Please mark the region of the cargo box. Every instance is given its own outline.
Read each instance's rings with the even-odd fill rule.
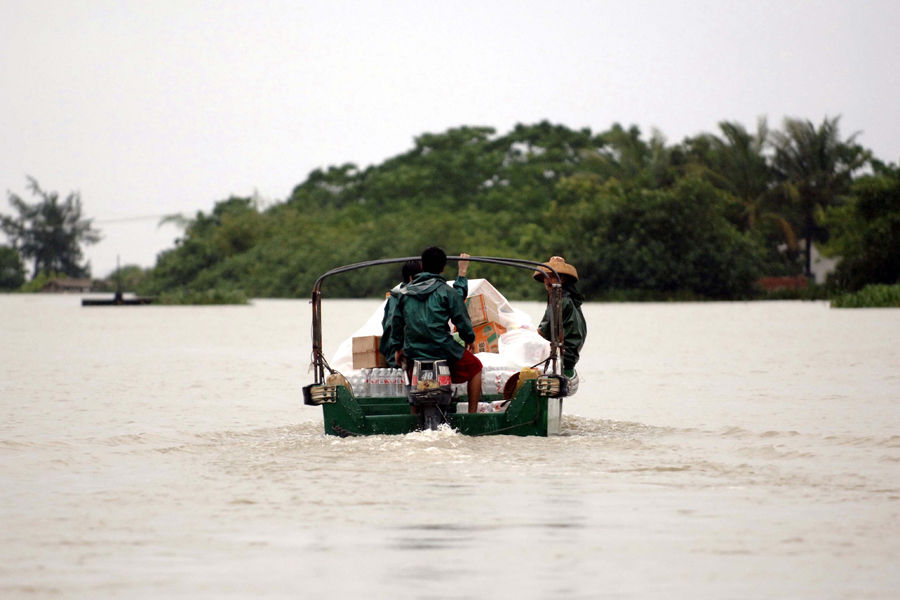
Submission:
[[[466,299],[467,311],[473,326],[479,325],[490,322],[499,322],[499,307],[490,299],[481,294],[473,295]]]
[[[475,333],[475,352],[484,352],[499,353],[499,336],[506,332],[505,328],[495,322],[488,322],[473,326]]]
[[[352,349],[353,369],[386,367],[387,365],[385,358],[379,351],[380,336],[352,337]]]

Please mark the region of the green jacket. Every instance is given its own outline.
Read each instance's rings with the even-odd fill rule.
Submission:
[[[391,352],[401,348],[408,359],[444,359],[455,361],[462,357],[465,349],[451,335],[448,321],[455,324],[462,340],[467,343],[475,342],[475,334],[462,295],[463,289],[451,289],[441,275],[423,272],[415,276],[411,283],[397,288],[397,302],[391,323],[389,348]]]
[[[393,330],[394,311],[397,310],[397,302],[400,297],[400,289],[406,287],[406,283],[399,283],[390,291],[387,302],[384,305],[384,315],[381,319],[381,341],[378,345],[378,350],[383,355],[389,367],[395,368],[400,366],[394,358],[394,353],[391,349],[391,333]],[[460,293],[464,301],[469,294],[469,280],[464,277],[457,277],[453,284],[453,289]]]
[[[382,321],[382,334],[379,345],[379,351],[385,358],[388,366],[394,368],[399,367],[395,360],[394,353],[391,349],[392,322],[398,301],[401,289],[405,287],[408,283],[401,283],[390,290],[384,309],[384,313]],[[465,299],[468,294],[468,287],[467,278],[458,276],[454,282],[453,287]]]
[[[580,357],[580,351],[584,344],[587,329],[585,320],[581,308],[581,300],[572,298],[568,291],[563,288],[562,299],[562,325],[564,334],[563,355],[563,369],[567,371],[573,370]],[[550,338],[550,328],[551,308],[548,302],[547,308],[538,328],[540,335],[546,339]]]
[[[388,366],[394,368],[398,367],[394,357],[394,352],[391,352],[390,343],[393,316],[398,302],[398,297],[399,289],[406,284],[401,283],[391,290],[384,308],[384,313],[382,321],[382,328],[383,330],[379,345],[379,351],[385,358]]]

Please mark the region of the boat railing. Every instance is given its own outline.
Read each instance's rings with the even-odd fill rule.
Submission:
[[[448,261],[467,261],[501,265],[533,271],[539,270],[552,272],[556,281],[551,287],[549,300],[551,308],[550,329],[550,355],[546,362],[550,365],[552,373],[559,374],[561,370],[561,355],[563,346],[562,315],[562,294],[561,277],[557,271],[545,263],[523,259],[480,256],[447,256]],[[325,369],[331,373],[335,372],[327,362],[324,356],[322,340],[322,309],[321,304],[323,283],[327,278],[351,271],[375,266],[402,263],[412,260],[421,260],[419,256],[412,257],[379,259],[350,264],[332,269],[321,275],[314,283],[311,299],[312,309],[312,362],[314,373],[315,384],[325,383]]]

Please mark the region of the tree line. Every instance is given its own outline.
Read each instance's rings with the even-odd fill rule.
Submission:
[[[434,243],[453,253],[546,260],[550,255],[562,255],[579,269],[581,291],[589,298],[752,298],[760,294],[757,282],[761,276],[810,274],[812,246],[843,258],[828,284],[831,291],[853,291],[871,283],[897,284],[900,264],[900,168],[877,159],[852,136],[842,137],[838,118],[825,118],[821,123],[789,118],[775,131],[761,119],[753,131],[736,122],[721,122],[716,133],[704,133],[670,145],[659,131],[646,137],[638,127],[615,125],[600,133],[545,122],[518,125],[503,135],[488,127],[460,127],[418,136],[410,150],[364,169],[350,163],[313,171],[284,200],[263,209],[252,198],[230,197],[183,223],[183,234],[147,271],[127,266],[121,271],[141,294],[157,294],[169,291],[238,290],[251,297],[306,297],[319,274],[335,266],[375,258],[415,255]],[[328,282],[330,296],[379,296],[397,282],[396,269],[381,268]],[[477,264],[470,275],[488,277],[511,298],[539,298],[541,289],[521,274]],[[2,223],[17,253],[40,264],[8,218]]]

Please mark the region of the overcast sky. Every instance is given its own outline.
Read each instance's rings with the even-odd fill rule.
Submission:
[[[208,212],[219,199],[257,194],[269,202],[283,200],[313,169],[352,161],[362,168],[409,150],[416,135],[462,125],[489,125],[504,134],[516,124],[547,120],[573,128],[607,129],[612,123],[637,124],[648,135],[656,127],[673,143],[700,132],[715,132],[720,120],[737,120],[752,130],[761,115],[777,128],[786,115],[820,123],[824,117],[840,115],[843,136],[860,131],[859,141],[885,161],[900,161],[900,2],[895,0],[815,1],[658,1],[363,2],[324,1],[0,0],[0,186],[28,199],[26,175],[34,176],[46,190],[81,192],[84,211],[103,231],[104,241],[86,249],[95,276],[107,275],[117,263],[151,266],[160,250],[171,247],[179,232],[172,224],[157,228],[159,214]],[[11,212],[4,196],[0,210]]]

